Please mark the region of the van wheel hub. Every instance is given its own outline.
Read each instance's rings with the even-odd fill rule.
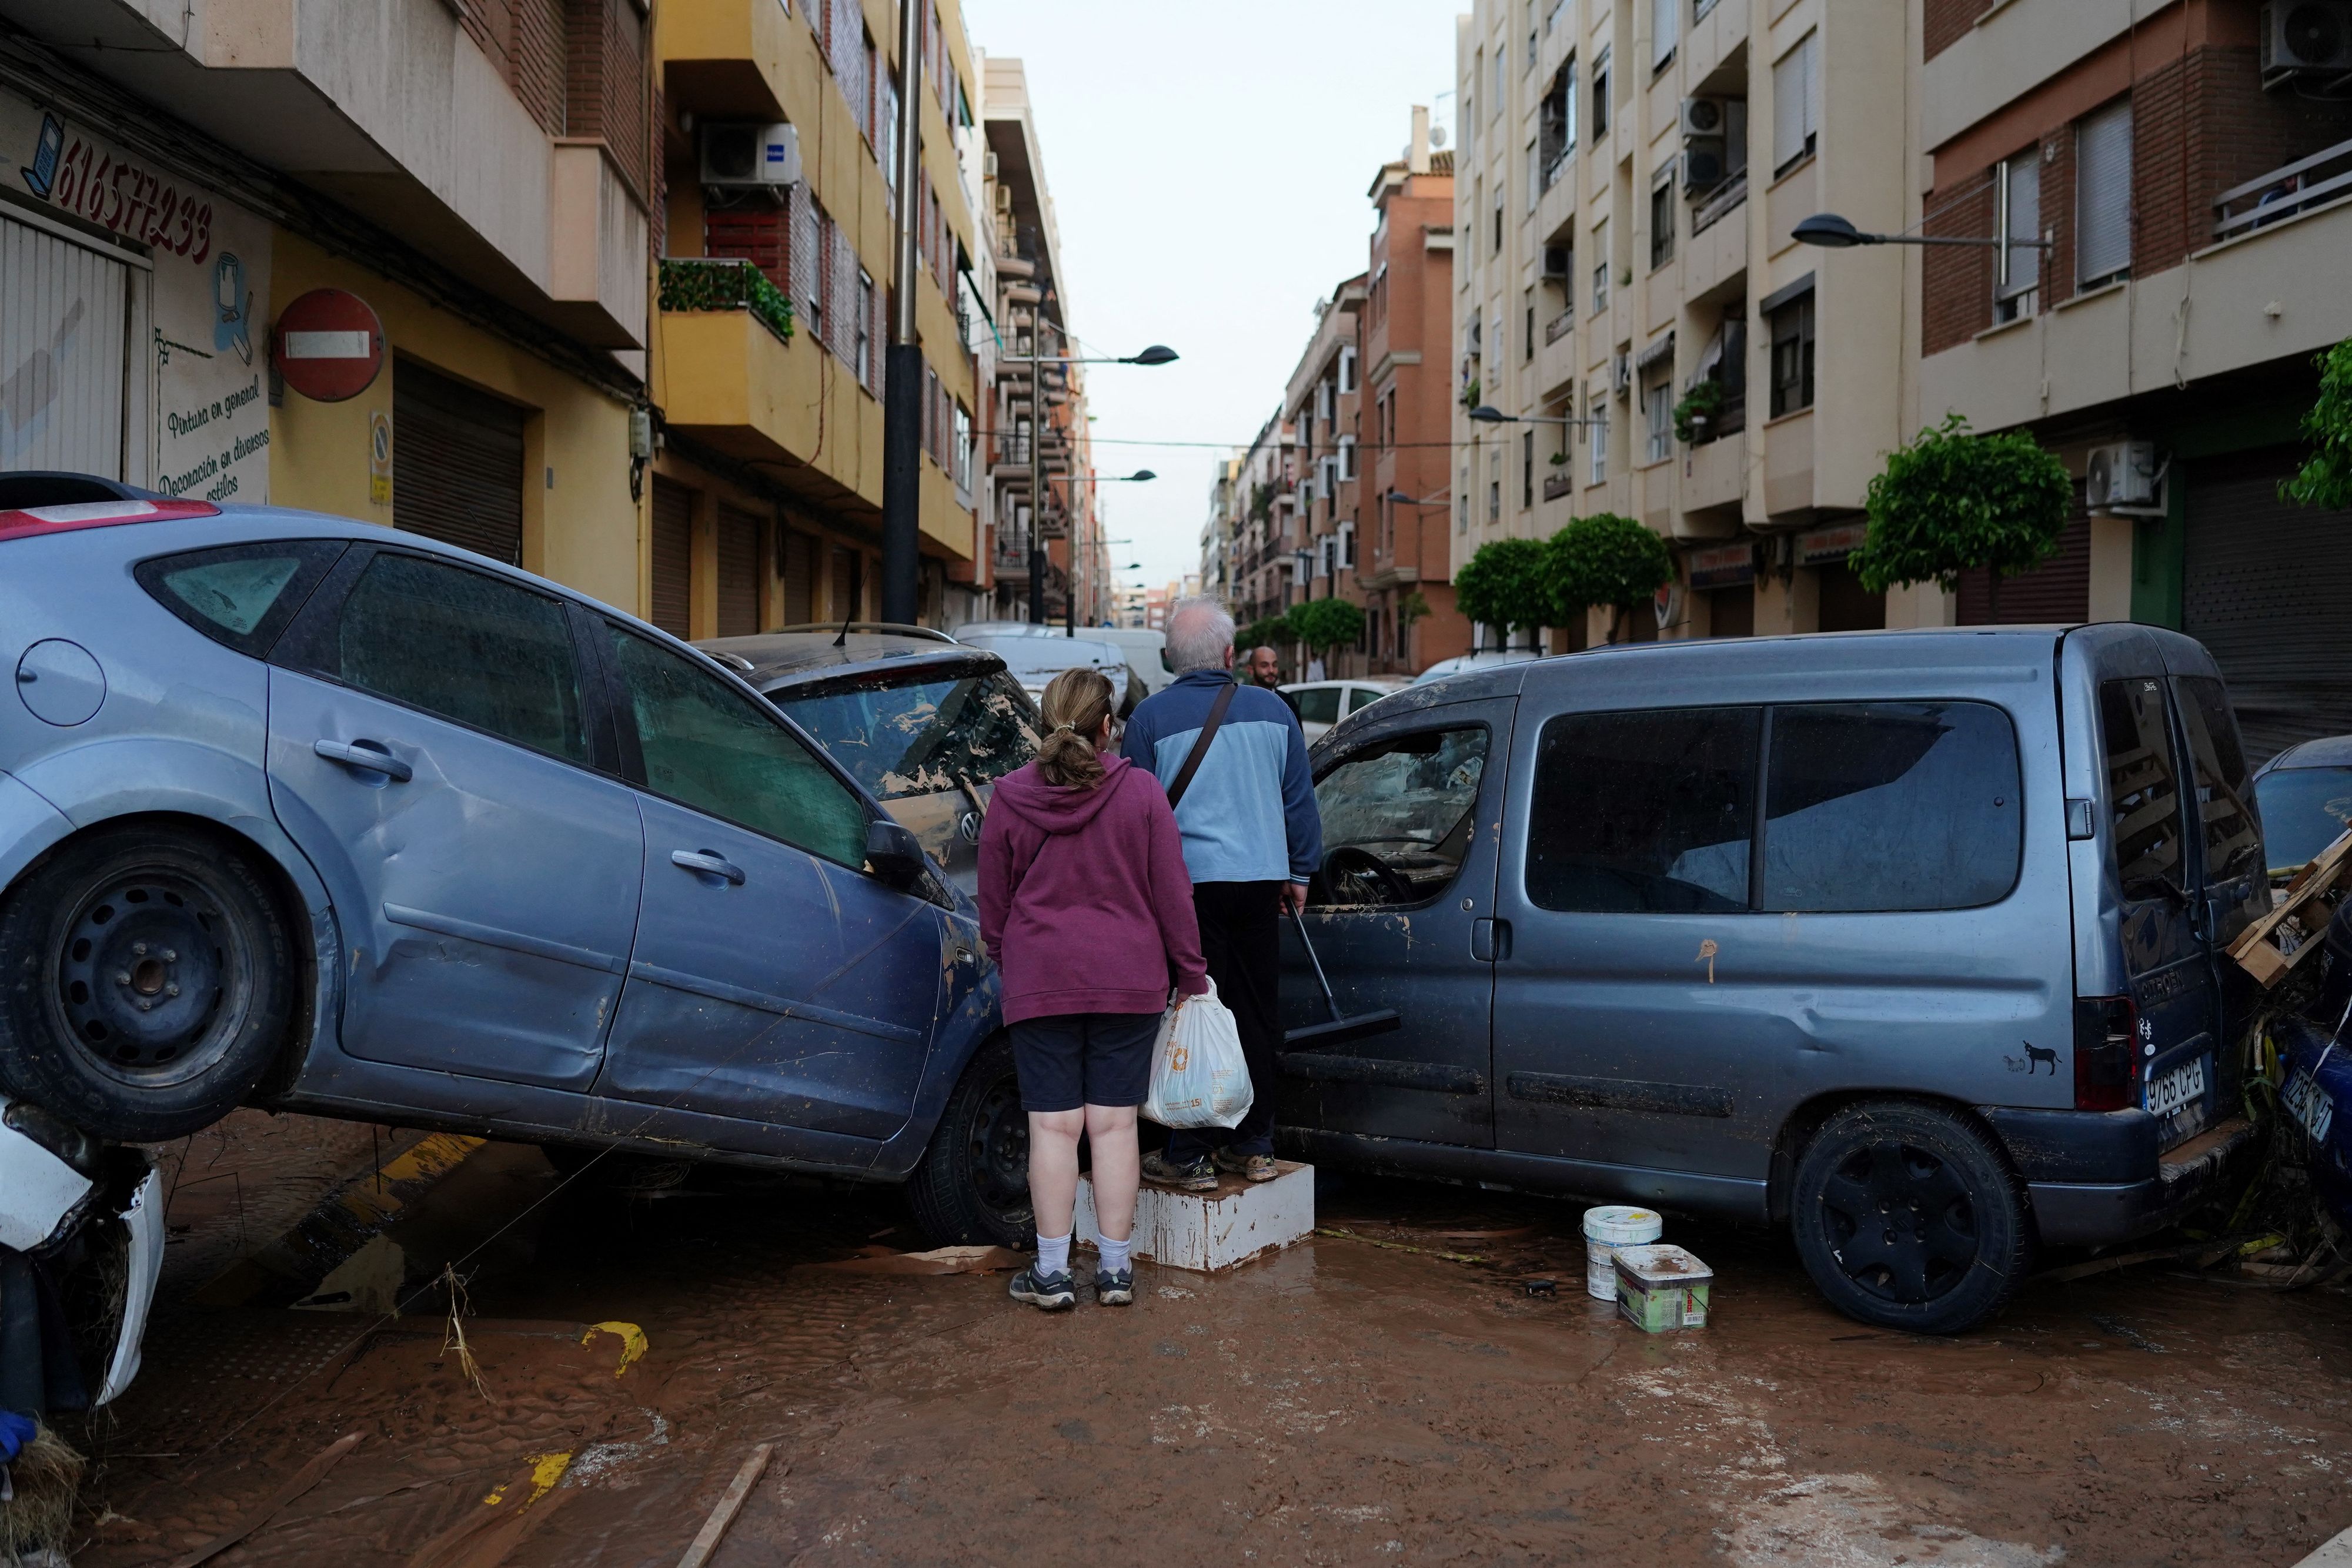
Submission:
[[[1850,1280],[1873,1295],[1908,1305],[1932,1301],[1958,1285],[1978,1259],[1979,1240],[1971,1197],[1965,1177],[1933,1152],[1891,1137],[1853,1149],[1824,1183],[1820,1200],[1826,1231],[1832,1239],[1836,1260]]]

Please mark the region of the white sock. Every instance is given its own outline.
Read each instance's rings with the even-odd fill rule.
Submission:
[[[1107,1237],[1098,1237],[1097,1245],[1099,1259],[1098,1269],[1101,1272],[1116,1274],[1129,1270],[1132,1237],[1125,1239],[1114,1240]]]
[[[1037,1255],[1034,1272],[1041,1280],[1066,1270],[1072,1235],[1066,1233],[1056,1239],[1040,1234],[1037,1238]]]

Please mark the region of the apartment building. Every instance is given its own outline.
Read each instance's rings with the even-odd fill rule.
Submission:
[[[878,610],[884,424],[882,397],[898,204],[912,203],[919,256],[913,288],[924,371],[919,547],[922,615],[933,622],[949,616],[950,580],[969,584],[980,547],[972,455],[978,379],[968,339],[971,259],[979,247],[964,170],[976,127],[973,66],[956,0],[926,5],[920,37],[898,39],[895,6],[851,0],[667,0],[655,11],[666,228],[652,380],[664,426],[650,487],[646,569],[651,619],[683,636],[729,635],[787,624],[873,618]],[[902,46],[920,49],[918,183],[897,190],[897,61]]]
[[[1296,599],[1302,572],[1298,559],[1304,497],[1300,492],[1298,467],[1293,455],[1294,430],[1279,412],[1265,420],[1250,445],[1234,457],[1234,480],[1225,492],[1233,511],[1227,528],[1223,571],[1230,585],[1225,591],[1236,619],[1244,624],[1285,613]],[[1202,580],[1211,580],[1216,570],[1204,561]]]
[[[1295,502],[1290,538],[1293,591],[1297,600],[1341,597],[1362,603],[1354,581],[1362,474],[1360,416],[1362,400],[1361,324],[1367,277],[1360,273],[1341,282],[1314,307],[1317,325],[1286,382],[1282,417],[1294,436],[1291,455]]]
[[[228,6],[161,0],[0,0],[0,467],[90,470],[174,495],[315,508],[450,540],[643,612],[650,602],[641,545],[647,435],[648,274],[662,220],[647,20],[636,0],[353,0],[332,7],[266,0]],[[327,386],[294,361],[320,345],[362,347],[362,384]],[[331,338],[277,340],[289,311]]]
[[[2352,729],[2352,517],[2281,500],[2277,486],[2304,459],[2297,423],[2315,395],[2313,353],[2352,334],[2352,6],[2201,0],[2154,4],[1924,0],[1918,115],[1932,176],[1919,206],[1927,235],[2007,242],[1926,250],[1919,268],[1920,403],[1928,419],[1957,410],[1981,430],[2024,428],[2062,456],[2084,486],[2058,558],[2038,572],[2000,584],[1963,581],[1958,621],[2133,620],[2181,629],[2210,647],[2230,681],[2250,749],[2259,759],[2298,739]],[[1897,265],[1884,254],[1854,253],[1892,274]]]
[[[994,618],[1099,623],[1111,600],[1088,433],[1083,365],[1051,361],[1087,357],[1067,330],[1056,221],[1022,60],[991,57],[984,61],[982,115],[987,145],[985,185],[993,246],[992,380],[983,413],[993,524],[987,578]]]
[[[1457,557],[1495,538],[1546,538],[1573,517],[1611,511],[1636,517],[1671,541],[1678,577],[1633,634],[1666,638],[1860,628],[1941,618],[1941,594],[1868,595],[1847,567],[1869,478],[1906,434],[1905,272],[1898,254],[1803,248],[1790,233],[1801,217],[1830,209],[1874,232],[1903,229],[1915,193],[1906,97],[1909,6],[1879,0],[1478,0],[1457,29],[1453,528]],[[1605,611],[1555,632],[1553,646],[1577,647],[1604,633]]]

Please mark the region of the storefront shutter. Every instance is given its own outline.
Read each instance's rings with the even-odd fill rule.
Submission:
[[[2301,739],[2352,732],[2352,556],[2343,546],[2352,535],[2352,513],[2298,506],[2280,499],[2276,486],[2299,465],[2300,448],[2281,447],[2177,465],[2186,487],[2184,630],[2210,649],[2228,683],[2242,727],[2249,761],[2257,764]]]
[[[717,634],[723,637],[755,634],[760,629],[761,591],[759,541],[763,520],[759,515],[732,507],[721,507],[718,518],[717,556]]]
[[[650,618],[656,626],[682,639],[691,636],[692,492],[657,475],[653,478]]]
[[[394,364],[394,518],[396,527],[468,549],[509,565],[521,565],[524,410],[404,359]]]
[[[814,592],[816,566],[816,541],[805,535],[787,530],[782,533],[780,571],[783,579],[785,623],[791,625],[808,624],[815,619]]]
[[[1958,597],[1958,621],[1962,625],[2077,623],[2087,620],[2090,570],[2090,535],[2087,516],[2077,516],[2065,525],[2057,554],[2034,571],[2002,579],[1998,587],[1997,608],[1988,570],[1979,568],[1961,574]]]
[[[0,218],[0,469],[68,470],[123,479],[127,267],[95,251],[34,226]]]

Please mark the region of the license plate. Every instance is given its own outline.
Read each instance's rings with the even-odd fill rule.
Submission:
[[[2332,1124],[2334,1107],[2331,1098],[2322,1091],[2308,1070],[2294,1073],[2282,1093],[2282,1102],[2297,1124],[2315,1142],[2325,1142]]]
[[[2144,1104],[2148,1113],[2162,1121],[2179,1117],[2181,1125],[2170,1131],[2188,1131],[2190,1124],[2202,1122],[2201,1103],[2207,1092],[2210,1057],[2200,1057],[2150,1081],[2145,1089]]]

